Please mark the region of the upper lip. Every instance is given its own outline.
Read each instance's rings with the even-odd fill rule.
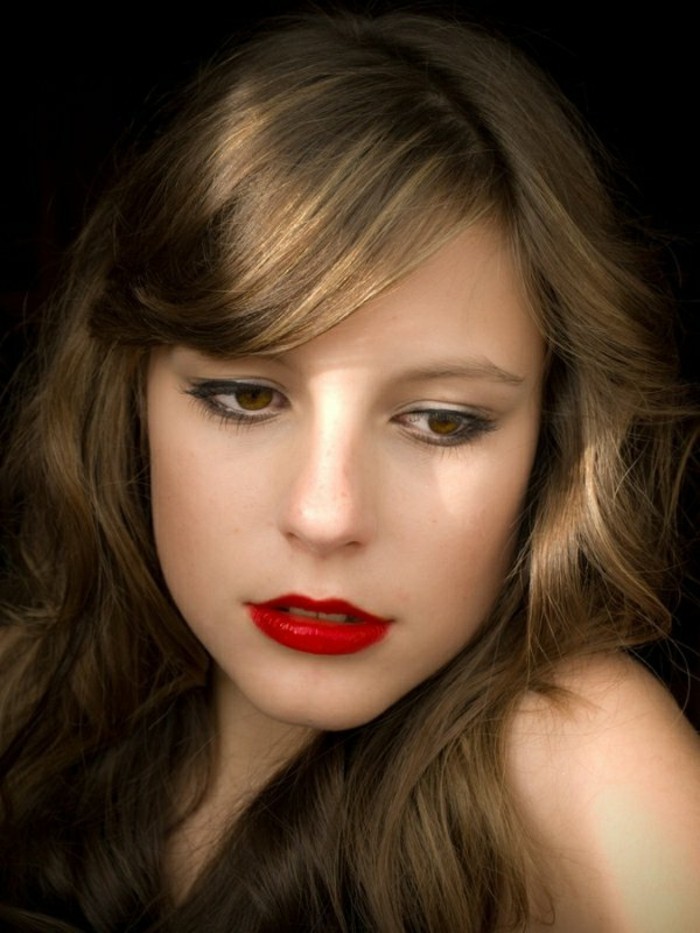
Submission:
[[[296,608],[311,612],[335,615],[344,615],[364,622],[387,623],[389,619],[375,615],[343,599],[333,598],[315,599],[307,596],[295,594],[287,594],[272,599],[268,601],[252,604],[265,608],[281,610],[292,612]]]

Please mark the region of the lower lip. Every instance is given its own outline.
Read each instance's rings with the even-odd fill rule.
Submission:
[[[249,604],[247,608],[255,625],[269,638],[286,647],[306,653],[322,655],[341,655],[359,652],[375,644],[386,636],[390,623],[381,621],[365,621],[342,623],[321,621],[266,607]]]

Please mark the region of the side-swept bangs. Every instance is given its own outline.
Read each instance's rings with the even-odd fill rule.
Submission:
[[[127,189],[118,192],[119,212],[111,218],[114,249],[107,294],[94,310],[92,330],[102,338],[141,344],[184,343],[215,355],[281,351],[325,331],[410,269],[461,229],[482,216],[501,213],[506,195],[498,148],[479,119],[470,117],[437,76],[399,44],[365,34],[356,22],[310,18],[287,34],[264,37],[206,74],[191,98],[185,117],[150,150],[130,176]]]
[[[181,343],[220,356],[284,351],[326,331],[402,276],[457,233],[482,219],[496,222],[510,242],[527,298],[549,349],[542,438],[523,536],[521,588],[528,591],[531,647],[552,632],[547,654],[578,646],[585,626],[591,646],[652,638],[669,620],[655,593],[662,584],[674,480],[669,469],[678,411],[671,357],[656,297],[639,276],[639,261],[624,235],[574,117],[545,79],[509,47],[475,29],[461,30],[422,16],[388,15],[373,19],[315,14],[265,34],[209,70],[187,93],[184,114],[137,162],[100,213],[94,240],[102,245],[105,268],[101,295],[92,302],[88,326],[100,345],[145,347]],[[649,541],[659,537],[657,570],[649,556]],[[651,516],[645,529],[625,516]],[[600,641],[591,630],[600,622]]]
[[[510,244],[531,310],[547,344],[549,368],[545,381],[541,442],[521,530],[521,549],[497,615],[505,629],[517,613],[528,615],[522,646],[545,657],[641,642],[662,632],[669,618],[657,595],[667,579],[675,488],[674,449],[684,449],[677,433],[681,414],[659,300],[639,276],[639,263],[622,232],[576,122],[547,81],[508,46],[474,29],[462,29],[427,17],[398,14],[369,18],[315,14],[272,30],[208,70],[186,93],[180,116],[134,163],[95,214],[76,251],[73,287],[64,300],[68,324],[40,408],[41,418],[74,442],[75,469],[62,468],[54,502],[66,502],[67,476],[78,501],[89,455],[95,490],[86,515],[102,515],[111,499],[114,535],[124,533],[122,514],[142,529],[155,579],[158,571],[149,531],[146,449],[140,388],[149,347],[182,344],[218,357],[281,352],[325,332],[400,278],[457,233],[480,221],[496,223]],[[116,436],[127,440],[135,462],[119,466],[122,484],[101,482]],[[119,420],[106,416],[108,401],[119,396]]]

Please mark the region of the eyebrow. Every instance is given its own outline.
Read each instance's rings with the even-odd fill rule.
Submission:
[[[470,379],[486,379],[503,384],[515,386],[521,385],[525,381],[524,377],[515,374],[503,369],[488,359],[479,360],[461,361],[454,362],[450,361],[412,368],[401,375],[401,381],[410,382],[417,382],[435,379],[465,378]]]

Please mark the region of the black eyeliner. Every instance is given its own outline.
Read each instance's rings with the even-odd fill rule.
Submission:
[[[246,426],[252,426],[266,422],[276,415],[277,411],[235,409],[223,404],[217,400],[217,396],[228,396],[235,398],[238,394],[251,391],[267,390],[280,396],[280,391],[265,383],[231,379],[226,380],[218,379],[206,379],[196,381],[183,391],[199,403],[205,414],[215,418],[219,424],[234,424],[241,427]]]
[[[425,408],[404,413],[404,417],[413,416],[415,422],[422,416],[428,416],[438,417],[447,415],[463,422],[459,430],[450,435],[431,434],[407,429],[413,439],[432,447],[447,448],[464,446],[497,429],[499,425],[496,420],[476,414],[455,409],[441,409]]]

